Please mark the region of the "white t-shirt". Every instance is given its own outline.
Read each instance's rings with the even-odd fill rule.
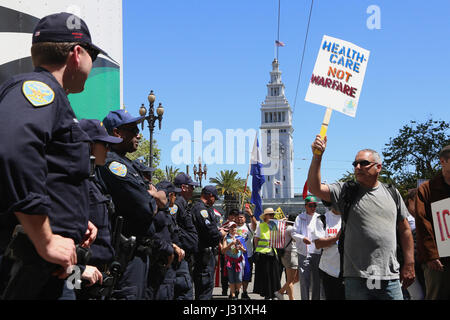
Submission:
[[[237,228],[237,234],[241,236],[246,240],[247,254],[248,257],[251,257],[253,253],[253,242],[254,232],[253,232],[248,228],[247,224],[243,224],[245,225],[239,226]]]
[[[320,254],[321,250],[316,248],[313,242],[309,245],[307,245],[302,241],[306,237],[311,240],[311,230],[308,226],[312,223],[316,216],[318,216],[318,213],[314,213],[312,216],[305,213],[300,213],[295,220],[294,229],[296,229],[292,232],[291,236],[295,239],[297,252],[302,255],[305,256],[312,254]]]
[[[293,224],[288,224],[287,229],[286,227],[285,240],[286,245],[285,250],[288,251],[296,251],[296,242],[292,235],[294,233],[295,229]]]
[[[327,238],[332,236],[336,236],[341,228],[341,216],[337,215],[332,212],[328,210],[325,214],[326,224],[326,229],[324,229],[322,221],[318,216],[315,216],[315,224],[314,222],[310,224],[311,232],[311,241],[315,242],[314,241],[320,238]],[[323,271],[332,276],[337,278],[339,276],[340,268],[340,255],[338,249],[338,244],[336,243],[328,247],[324,248],[320,259],[319,268]]]

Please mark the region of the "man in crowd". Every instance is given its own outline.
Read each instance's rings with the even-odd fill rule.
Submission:
[[[439,154],[439,158],[442,168],[436,176],[429,181],[423,183],[417,191],[415,208],[417,249],[418,253],[418,259],[423,265],[426,288],[426,300],[450,300],[450,257],[440,257],[437,247],[435,234],[440,231],[433,229],[433,219],[431,205],[435,202],[450,198],[450,144],[443,148]],[[442,214],[442,219],[446,219],[445,214]]]
[[[379,299],[402,300],[401,282],[406,289],[415,279],[414,267],[413,240],[410,227],[407,218],[407,210],[397,190],[393,193],[383,184],[378,181],[382,166],[381,159],[376,151],[369,149],[365,149],[358,152],[353,163],[356,180],[356,184],[353,193],[353,199],[350,203],[347,198],[348,192],[343,192],[350,184],[340,182],[329,184],[321,184],[321,176],[320,167],[323,154],[326,148],[327,137],[323,139],[318,135],[312,145],[313,156],[308,175],[308,183],[309,191],[323,200],[332,203],[344,215],[345,229],[340,232],[345,232],[343,271],[346,299]],[[399,264],[396,257],[397,238],[396,231],[404,254],[404,264],[399,275]],[[396,193],[397,200],[393,199]]]

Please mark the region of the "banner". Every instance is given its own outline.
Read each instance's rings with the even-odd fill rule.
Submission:
[[[355,117],[370,52],[349,42],[324,35],[310,82],[306,95],[305,100],[306,101],[327,107],[353,117]]]
[[[434,227],[435,237],[440,258],[450,256],[450,198],[446,199],[442,200],[432,203],[431,204],[432,215]]]

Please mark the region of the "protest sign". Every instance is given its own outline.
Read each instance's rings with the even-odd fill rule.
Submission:
[[[439,254],[440,258],[450,256],[450,235],[449,231],[450,223],[450,198],[431,203],[432,216],[436,241]]]
[[[305,101],[321,105],[343,113],[350,116],[355,117],[370,52],[349,42],[324,35],[322,41],[308,89],[306,94]]]

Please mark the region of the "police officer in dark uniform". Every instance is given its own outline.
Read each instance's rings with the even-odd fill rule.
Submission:
[[[102,122],[95,119],[81,119],[80,126],[89,136],[92,141],[91,146],[91,154],[95,159],[95,168],[90,176],[89,195],[89,209],[90,221],[96,226],[98,230],[96,239],[90,247],[91,251],[91,256],[89,260],[89,264],[86,268],[87,271],[92,267],[96,267],[100,273],[100,280],[102,280],[103,274],[107,272],[109,264],[114,260],[114,250],[112,246],[111,235],[111,226],[110,219],[113,208],[111,202],[112,200],[105,187],[98,177],[98,167],[105,165],[107,153],[110,145],[122,142],[121,138],[109,136]],[[86,286],[77,292],[77,299],[97,299],[102,297],[93,294],[90,286]],[[95,278],[89,280],[89,285],[95,284]],[[96,276],[95,271],[92,276]]]
[[[184,258],[184,250],[179,247],[178,227],[174,218],[171,213],[171,201],[168,199],[171,198],[173,203],[175,193],[181,191],[180,189],[175,187],[170,181],[163,181],[154,186],[159,190],[164,192],[167,200],[164,205],[157,197],[158,208],[158,212],[155,216],[153,221],[152,230],[155,233],[152,235],[154,240],[159,240],[163,243],[162,247],[164,248],[164,243],[172,245],[174,254],[172,262],[168,262],[165,255],[155,254],[154,261],[151,265],[150,270],[151,277],[149,286],[151,294],[153,300],[174,300],[174,288],[176,276],[175,271],[180,263]]]
[[[157,190],[142,178],[141,173],[136,168],[134,162],[126,157],[126,153],[131,153],[137,150],[140,137],[137,125],[144,117],[134,117],[124,110],[110,111],[103,121],[109,134],[124,139],[120,144],[113,145],[108,153],[105,166],[99,168],[101,179],[105,184],[114,202],[116,215],[124,217],[123,232],[124,237],[136,237],[138,247],[127,267],[118,285],[120,289],[113,296],[118,299],[148,299],[148,286],[149,254],[151,245],[150,228],[154,216],[157,212],[157,206],[154,197]]]
[[[0,186],[2,219],[1,224],[1,252],[5,252],[5,244],[9,242],[14,226],[20,223],[25,233],[17,232],[10,244],[10,256],[17,265],[23,262],[22,268],[16,269],[9,279],[8,287],[5,291],[4,299],[75,299],[73,290],[69,293],[63,291],[68,268],[77,263],[76,245],[83,243],[86,231],[92,234],[92,229],[88,228],[89,198],[89,137],[82,131],[66,95],[81,92],[97,55],[105,52],[93,45],[86,22],[70,13],[57,13],[42,18],[33,31],[31,48],[34,72],[15,76],[3,83],[0,90]],[[75,25],[68,23],[69,19],[78,21]],[[52,276],[59,265],[58,276]],[[23,239],[31,240],[28,247]]]
[[[188,201],[191,200],[194,188],[195,187],[199,186],[199,184],[193,181],[191,177],[184,173],[179,173],[174,180],[174,185],[182,190],[177,195],[171,211],[179,228],[180,247],[185,250],[185,259],[179,265],[176,271],[175,296],[175,300],[193,300],[193,278],[194,256],[198,249],[198,236],[196,228],[193,223],[192,215],[188,209]]]
[[[218,198],[218,193],[215,186],[210,185],[203,187],[200,199],[193,206],[191,210],[195,227],[196,226],[199,238],[198,252],[195,254],[194,273],[195,300],[208,300],[212,299],[212,294],[214,286],[215,258],[214,250],[226,233],[223,229],[217,227],[215,215],[212,207],[214,203]]]

